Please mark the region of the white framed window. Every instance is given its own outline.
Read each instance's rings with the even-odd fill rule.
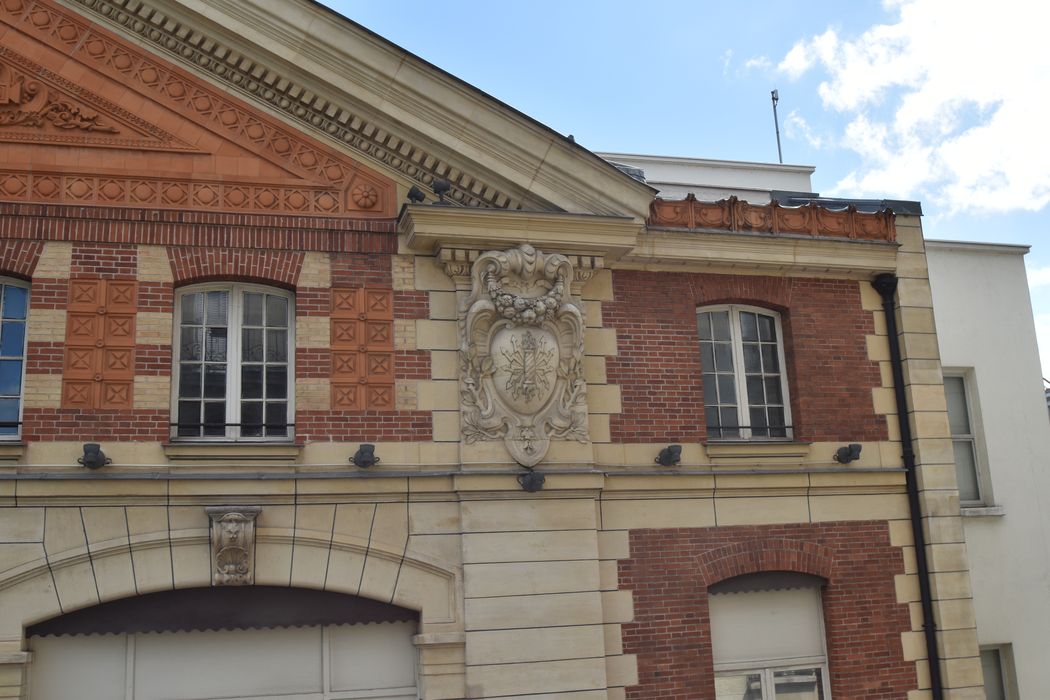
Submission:
[[[0,277],[0,441],[11,441],[20,439],[24,384],[27,331],[26,327],[29,297],[29,285],[23,281]]]
[[[997,646],[980,647],[980,657],[984,681],[985,692],[987,700],[1015,700],[1019,697],[1011,645],[1006,644]]]
[[[177,289],[173,357],[172,438],[186,440],[288,440],[294,436],[294,296],[285,290],[256,285],[235,283],[217,283]]]
[[[784,368],[783,336],[780,317],[776,312],[756,307],[735,305],[701,307],[697,311],[706,421],[708,438],[713,440],[734,439],[752,440],[792,438],[789,395]]]
[[[968,373],[964,371],[945,371],[944,384],[950,430],[953,448],[960,502],[965,505],[985,505],[990,502],[990,488],[982,469],[981,448],[976,433],[977,417],[975,399]]]
[[[764,588],[760,581],[756,589],[725,592],[709,591],[712,648],[715,676],[715,700],[830,700],[830,688],[820,590],[812,581],[804,581],[801,588]],[[760,579],[764,574],[758,574],[747,578]]]

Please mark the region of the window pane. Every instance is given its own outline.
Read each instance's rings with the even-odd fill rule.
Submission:
[[[227,325],[227,314],[228,292],[222,291],[212,291],[207,293],[206,304],[206,312],[205,316],[207,325],[214,325],[223,326]]]
[[[263,398],[263,365],[243,365],[241,372],[241,397],[245,399],[259,399]]]
[[[241,407],[241,435],[245,437],[259,437],[263,435],[263,403],[260,401],[252,401],[250,402],[242,402]]]
[[[197,327],[182,327],[180,334],[180,359],[184,361],[198,361],[202,359],[203,337],[203,328]]]
[[[226,405],[224,401],[204,402],[204,434],[208,436],[222,436],[226,434]]]
[[[775,318],[771,316],[758,315],[759,336],[761,341],[766,342],[775,342],[777,339],[775,329]]]
[[[736,407],[724,407],[719,409],[721,425],[727,428],[734,429],[739,427],[737,412]]]
[[[782,405],[783,403],[781,388],[781,382],[779,377],[765,378],[765,392],[767,404]]]
[[[7,396],[19,396],[20,392],[22,369],[22,360],[0,360],[0,395]]]
[[[981,649],[980,656],[984,679],[985,692],[987,700],[1005,700],[1006,696],[1003,680],[1002,660],[999,649]]]
[[[198,364],[188,364],[184,363],[180,364],[179,379],[179,398],[200,398],[202,395],[202,367]]]
[[[209,365],[204,365],[204,389],[203,394],[205,398],[225,398],[226,394],[226,369],[225,365]]]
[[[9,399],[0,399],[0,435],[16,435],[18,431],[19,405],[20,400],[15,398]]]
[[[724,675],[716,676],[715,681],[716,700],[763,700],[761,673],[743,673],[738,675]]]
[[[206,329],[205,334],[206,338],[205,349],[205,360],[212,362],[225,362],[227,358],[227,328],[223,327],[212,327]]]
[[[272,295],[266,295],[266,325],[270,327],[287,327],[287,322],[288,300],[284,297]]]
[[[782,428],[786,426],[785,413],[783,408],[775,407],[771,407],[767,409],[768,423],[771,427],[778,427]]]
[[[203,293],[196,293],[182,295],[182,310],[181,323],[184,325],[203,325]]]
[[[3,319],[26,319],[28,290],[25,288],[7,285],[4,286],[3,312]]]
[[[288,393],[287,378],[288,380],[287,369],[285,366],[269,366],[266,370],[266,397],[270,399],[277,399],[286,398]]]
[[[264,357],[263,334],[263,329],[244,329],[242,332],[242,360],[246,362],[262,362]]]
[[[737,402],[736,398],[735,381],[734,375],[717,375],[718,385],[719,404],[726,405],[735,405]]]
[[[977,474],[973,442],[969,440],[954,440],[953,445],[960,501],[980,501],[980,492]]]
[[[178,401],[178,429],[177,434],[180,436],[200,436],[201,432],[201,403],[198,401]]]
[[[704,370],[711,371],[715,370],[713,345],[711,343],[703,342],[700,347],[701,353],[701,366]]]
[[[768,424],[767,422],[766,409],[760,407],[758,408],[750,408],[749,410],[750,424],[753,430],[758,430],[757,436],[767,436],[767,431],[765,429]]]
[[[747,394],[747,401],[750,406],[759,406],[765,404],[764,379],[760,376],[748,376],[746,380]]]
[[[284,402],[267,402],[266,407],[266,432],[267,436],[287,436],[287,404]]]
[[[288,353],[288,335],[286,330],[266,330],[266,361],[271,362],[286,362]]]
[[[743,342],[754,342],[759,340],[759,332],[756,314],[745,312],[740,312],[741,338]]]
[[[823,692],[822,669],[817,667],[814,668],[773,671],[774,695],[777,700],[823,700],[824,696]]]
[[[708,340],[712,339],[711,321],[709,313],[698,313],[699,337],[703,340]]]
[[[764,373],[775,373],[779,372],[779,360],[776,345],[762,345],[762,364]]]
[[[710,312],[712,327],[712,335],[713,339],[723,341],[730,341],[729,313],[726,311]]]
[[[707,373],[706,372],[703,377],[704,405],[709,406],[717,405],[718,401],[717,396],[717,382],[716,375]]]
[[[732,356],[732,346],[727,343],[716,343],[714,346],[714,354],[715,358],[714,369],[719,372],[732,371],[734,366]]]
[[[971,433],[966,396],[964,378],[956,376],[944,378],[945,391],[951,435],[966,435]]]
[[[246,293],[244,296],[244,310],[243,317],[244,325],[249,326],[263,326],[263,295],[258,293]]]
[[[758,374],[762,372],[760,346],[755,344],[746,344],[743,346],[744,366],[745,372]]]
[[[0,355],[8,357],[21,357],[23,353],[25,337],[25,323],[18,321],[10,322],[4,321],[0,330]]]

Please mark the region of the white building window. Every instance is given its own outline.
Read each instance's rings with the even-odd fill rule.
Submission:
[[[294,300],[291,294],[282,290],[252,285],[228,283],[198,286],[179,291],[176,304],[176,340],[174,349],[173,414],[173,437],[184,439],[232,440],[287,440],[293,436],[294,324]]]
[[[953,447],[960,501],[964,504],[984,504],[987,490],[983,483],[979,459],[979,453],[974,424],[973,396],[963,375],[945,375],[944,382],[947,410]]]
[[[981,647],[980,652],[980,658],[983,672],[985,693],[987,700],[1014,700],[1018,697],[1016,677],[1013,666],[1012,649],[1010,645],[1002,645],[993,647]]]
[[[779,314],[768,310],[753,307],[731,305],[698,308],[698,320],[707,432],[709,439],[784,439],[792,437],[788,392],[784,369],[783,337]]]
[[[20,427],[25,368],[26,336],[26,325],[29,291],[26,283],[0,277],[0,363],[0,440],[17,440],[21,434]]]
[[[776,572],[739,578],[754,581],[756,585],[721,592],[718,586],[708,590],[715,677],[715,700],[825,700],[830,698],[830,691],[819,580],[813,577]],[[768,576],[776,580],[765,583],[761,580]],[[738,583],[738,579],[730,579],[729,584]]]

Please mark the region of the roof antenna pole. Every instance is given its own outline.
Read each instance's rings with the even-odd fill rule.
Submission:
[[[779,126],[777,111],[777,106],[779,99],[778,89],[771,90],[771,96],[776,134],[777,146],[779,163],[783,164]]]

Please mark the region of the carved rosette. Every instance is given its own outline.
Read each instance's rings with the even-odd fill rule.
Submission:
[[[572,296],[573,267],[568,258],[557,254],[547,255],[524,243],[515,249],[482,253],[471,267],[471,289],[460,324],[461,408],[463,439],[468,443],[491,440],[503,440],[512,458],[528,469],[543,460],[552,439],[588,442],[586,385],[583,374],[583,315],[581,302]]]
[[[235,585],[254,585],[255,521],[262,508],[258,506],[217,506],[204,508],[210,518],[210,535],[212,559],[212,586]]]

